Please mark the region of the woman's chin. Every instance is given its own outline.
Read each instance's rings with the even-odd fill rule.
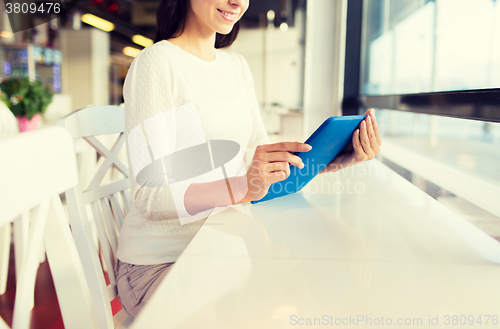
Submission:
[[[230,26],[225,26],[221,27],[216,30],[217,32],[217,33],[225,35],[229,34],[232,30],[234,26],[234,24]]]

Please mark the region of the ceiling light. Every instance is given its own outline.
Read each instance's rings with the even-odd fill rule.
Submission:
[[[273,10],[269,10],[267,13],[267,19],[270,21],[274,20],[275,16],[275,12]]]
[[[142,45],[140,46],[146,47],[153,44],[153,40],[149,38],[145,37],[141,35],[135,35],[132,37],[132,41],[137,44]]]
[[[114,24],[108,21],[98,17],[91,14],[84,14],[81,18],[82,22],[86,23],[100,29],[105,31],[108,32],[112,31],[114,28]]]
[[[0,31],[0,36],[4,38],[12,38],[14,37],[14,33],[9,31],[2,31],[1,33]]]
[[[136,57],[141,51],[141,50],[131,47],[126,47],[123,49],[123,53],[128,56],[132,57]]]

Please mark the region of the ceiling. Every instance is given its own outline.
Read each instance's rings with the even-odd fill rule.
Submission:
[[[120,52],[126,46],[130,46],[141,47],[131,42],[131,37],[136,34],[140,34],[152,39],[154,39],[155,33],[155,25],[134,25],[132,22],[132,11],[135,5],[139,3],[150,3],[155,1],[147,0],[78,0],[77,9],[81,14],[90,13],[114,23],[115,28],[111,33],[112,51],[116,51]],[[293,26],[293,14],[298,6],[304,6],[306,0],[250,0],[249,8],[241,20],[242,28],[248,28],[257,27],[265,23],[266,11],[273,10],[276,14],[275,24],[278,25],[285,21],[289,26]],[[68,16],[63,24],[70,26],[70,19]]]

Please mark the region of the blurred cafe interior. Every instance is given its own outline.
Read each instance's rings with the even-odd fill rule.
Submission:
[[[360,115],[373,108],[382,142],[379,154],[373,159],[339,171],[318,175],[299,192],[257,204],[242,203],[208,217],[135,319],[123,309],[117,293],[115,273],[117,241],[132,200],[123,117],[123,86],[133,60],[146,48],[154,45],[159,0],[78,0],[68,13],[41,24],[34,15],[32,28],[13,33],[5,5],[0,6],[0,250],[0,328],[279,328],[338,325],[356,318],[356,326],[391,325],[430,327],[498,328],[500,300],[500,0],[242,0],[250,5],[241,19],[238,37],[231,46],[222,50],[240,53],[248,63],[262,120],[271,143],[304,141],[329,117]],[[19,115],[14,108],[22,99],[11,92],[9,83],[19,84],[23,77],[48,89],[48,105],[31,119]],[[232,4],[232,0],[206,0],[210,3]]]

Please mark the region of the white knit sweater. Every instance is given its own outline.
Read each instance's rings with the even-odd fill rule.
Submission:
[[[127,150],[130,170],[132,205],[120,232],[117,258],[124,262],[143,265],[172,262],[176,260],[205,220],[208,213],[199,214],[203,219],[182,225],[178,214],[185,213],[183,205],[183,195],[190,184],[189,180],[172,185],[167,176],[163,183],[152,186],[139,182],[138,172],[167,153],[184,149],[190,146],[213,140],[228,140],[238,143],[247,169],[257,145],[269,143],[255,94],[252,75],[244,58],[236,53],[217,49],[215,61],[207,62],[189,53],[167,41],[163,40],[143,49],[132,63],[125,80],[123,92],[125,103]],[[242,175],[246,168],[239,166],[233,174]],[[165,146],[163,142],[170,137],[170,146]]]

